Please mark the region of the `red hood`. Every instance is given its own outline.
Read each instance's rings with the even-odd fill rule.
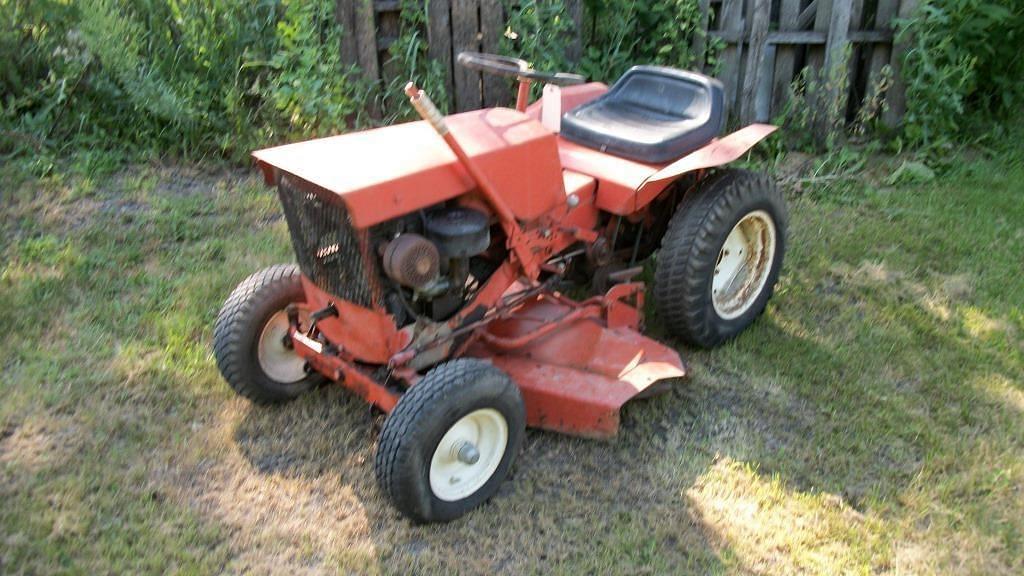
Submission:
[[[269,184],[274,185],[281,170],[343,197],[355,227],[364,228],[469,192],[475,187],[473,181],[440,136],[426,122],[418,121],[388,127],[263,149],[253,153]],[[509,109],[498,108],[463,113],[447,117],[450,130],[470,156],[492,180],[500,180],[514,174],[526,190],[532,189],[536,195],[524,195],[523,201],[552,196],[539,193],[538,187],[561,185],[561,172],[554,135],[528,116]],[[549,207],[521,205],[516,216],[525,217]],[[523,171],[523,154],[528,151],[532,160],[527,171]]]

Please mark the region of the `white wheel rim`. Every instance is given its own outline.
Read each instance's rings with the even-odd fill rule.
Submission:
[[[777,233],[774,221],[768,213],[761,209],[746,214],[733,228],[719,252],[712,285],[712,300],[715,311],[722,319],[733,319],[745,313],[754,303],[765,287],[774,261]]]
[[[288,332],[289,326],[286,312],[282,310],[272,316],[262,330],[258,344],[257,352],[259,365],[265,374],[273,380],[280,383],[287,384],[298,382],[306,377],[305,366],[305,360],[292,349],[285,346],[284,339]],[[300,310],[300,324],[305,326],[308,322],[308,312]]]
[[[503,458],[508,442],[508,425],[503,415],[495,409],[478,409],[461,418],[445,433],[434,452],[430,465],[429,478],[431,490],[436,497],[444,501],[459,501],[477,492],[492,477]],[[467,462],[466,453],[471,451],[466,447],[472,447],[478,456],[475,462]]]

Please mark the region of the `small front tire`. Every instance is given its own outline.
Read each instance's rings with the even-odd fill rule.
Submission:
[[[485,361],[474,359],[458,359],[437,366],[405,393],[385,422],[376,452],[375,469],[379,485],[390,501],[402,514],[416,522],[445,522],[460,517],[489,499],[498,489],[508,474],[522,443],[525,429],[525,407],[518,388],[505,373]]]
[[[261,404],[279,403],[291,400],[322,382],[323,376],[305,371],[305,361],[284,343],[289,328],[285,308],[290,304],[299,304],[300,322],[308,320],[308,312],[303,305],[305,298],[299,268],[293,264],[272,266],[253,274],[239,284],[224,303],[218,315],[214,331],[214,355],[222,375],[232,389],[242,396]]]

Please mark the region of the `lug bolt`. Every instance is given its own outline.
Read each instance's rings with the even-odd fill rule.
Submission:
[[[471,442],[464,442],[458,451],[457,456],[459,461],[469,465],[473,465],[479,461],[480,454],[476,447]]]

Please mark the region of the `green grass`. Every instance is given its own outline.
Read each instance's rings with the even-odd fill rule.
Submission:
[[[694,376],[668,395],[627,407],[623,433],[614,442],[593,442],[531,431],[513,477],[489,505],[461,520],[444,526],[412,527],[386,504],[373,482],[372,459],[379,418],[339,388],[326,388],[285,407],[257,408],[233,396],[220,379],[210,353],[211,325],[223,297],[250,271],[293,257],[275,196],[248,173],[148,164],[115,175],[24,177],[4,167],[0,305],[0,573],[494,573],[942,573],[1009,574],[1024,569],[1024,157],[1015,150],[990,156],[964,155],[953,171],[932,182],[888,188],[869,176],[848,186],[791,197],[791,234],[784,274],[767,314],[737,340],[709,353],[683,349]],[[899,163],[883,161],[876,171],[892,171]]]

